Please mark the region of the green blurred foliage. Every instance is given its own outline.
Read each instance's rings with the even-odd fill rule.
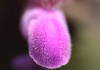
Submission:
[[[60,70],[100,70],[100,0],[69,0],[71,1],[67,0],[66,0],[63,5],[62,8],[67,16],[73,21],[74,18],[74,22],[72,24],[76,26],[77,31],[76,32],[77,36],[78,37],[73,40],[73,36],[72,39],[72,57],[70,61],[66,66],[62,67],[62,69]]]

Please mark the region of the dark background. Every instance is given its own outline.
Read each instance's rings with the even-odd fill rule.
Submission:
[[[9,62],[10,63],[12,57],[17,55],[18,53],[25,52],[27,53],[27,43],[22,37],[19,30],[19,23],[22,10],[24,3],[24,1],[22,0],[0,0],[0,70],[11,70],[10,66]]]

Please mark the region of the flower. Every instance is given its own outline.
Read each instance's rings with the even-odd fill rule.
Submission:
[[[69,31],[63,14],[60,10],[55,9],[49,10],[45,10],[41,8],[37,8],[33,9],[27,10],[26,14],[25,12],[24,21],[25,23],[29,25],[26,25],[26,32],[29,48],[29,54],[31,58],[32,58],[35,63],[43,67],[45,67],[51,69],[55,69],[60,67],[68,63],[70,59],[71,53],[71,41]]]

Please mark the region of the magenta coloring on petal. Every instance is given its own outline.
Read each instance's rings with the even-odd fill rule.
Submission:
[[[69,32],[64,16],[61,11],[57,10],[51,10],[47,11],[39,8],[35,9],[28,10],[26,14],[28,14],[27,17],[29,19],[25,19],[29,21],[25,24],[28,24],[26,31],[28,33],[26,34],[27,36],[29,47],[29,54],[36,64],[41,65],[39,66],[45,67],[51,69],[59,68],[60,67],[68,63],[70,59],[71,55],[71,40]]]

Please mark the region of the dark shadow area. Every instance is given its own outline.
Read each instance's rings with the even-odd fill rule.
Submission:
[[[0,50],[0,56],[1,54],[0,59],[0,70],[11,70],[9,64],[10,59],[14,56],[21,52],[27,52],[27,44],[25,40],[24,40],[20,34],[19,29],[19,21],[21,20],[19,20],[21,13],[23,5],[24,2],[21,0],[0,0],[0,42],[1,40],[0,45],[1,49]]]

